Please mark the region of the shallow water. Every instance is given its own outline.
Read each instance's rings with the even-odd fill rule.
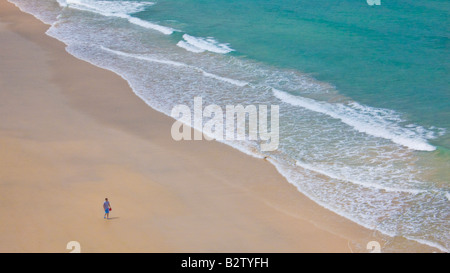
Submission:
[[[216,104],[225,109],[225,105],[280,105],[279,146],[275,152],[261,152],[261,140],[225,141],[231,146],[257,157],[268,157],[282,174],[303,193],[321,205],[359,224],[396,238],[419,242],[447,252],[450,247],[449,202],[450,153],[449,130],[450,126],[449,44],[449,3],[445,1],[405,1],[369,7],[365,1],[349,0],[336,2],[322,1],[232,1],[228,0],[202,1],[185,0],[131,1],[55,0],[32,1],[13,0],[19,7],[51,25],[47,34],[67,43],[67,51],[77,57],[116,72],[127,80],[135,93],[152,107],[168,115],[176,104],[185,104],[192,107],[194,97],[202,97],[204,105]],[[404,240],[394,240],[389,250],[396,251],[406,246]]]

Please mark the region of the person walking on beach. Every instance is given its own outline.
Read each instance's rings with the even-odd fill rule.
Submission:
[[[105,219],[109,219],[109,213],[112,209],[110,204],[107,197],[106,199],[105,197],[105,202],[103,203],[103,207],[105,212],[104,217]]]

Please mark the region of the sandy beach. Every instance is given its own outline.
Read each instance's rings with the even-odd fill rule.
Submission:
[[[170,134],[173,119],[153,110],[135,95],[125,80],[113,73],[77,59],[66,52],[64,44],[46,35],[47,26],[32,16],[23,12],[5,0],[0,0],[0,252],[69,252],[66,246],[69,241],[80,242],[82,252],[348,252],[363,251],[368,242],[375,239],[372,232],[315,204],[284,179],[269,162],[249,156],[223,144],[212,141],[174,141]],[[105,197],[109,198],[113,209],[110,220],[103,219],[102,203]]]

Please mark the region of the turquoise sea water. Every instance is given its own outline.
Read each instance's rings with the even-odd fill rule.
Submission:
[[[65,42],[69,53],[94,64],[114,71],[127,79],[134,92],[152,107],[166,114],[177,104],[192,104],[194,96],[201,96],[205,104],[231,105],[242,104],[275,104],[280,106],[280,146],[276,152],[262,152],[258,141],[227,142],[232,146],[256,157],[270,156],[270,160],[285,177],[303,193],[321,205],[364,226],[396,238],[384,245],[387,251],[406,251],[414,241],[441,251],[450,250],[450,151],[450,80],[449,73],[450,39],[450,1],[381,1],[381,5],[371,7],[363,0],[326,1],[262,0],[170,0],[142,1],[50,0],[35,1],[13,0],[18,6],[51,25],[47,34]]]
[[[326,0],[311,1],[285,0],[251,0],[241,1],[219,0],[213,1],[167,0],[161,1],[152,9],[136,14],[137,17],[164,22],[168,25],[180,26],[184,31],[194,36],[206,37],[211,36],[217,39],[231,44],[237,55],[241,55],[279,67],[296,69],[305,73],[311,73],[316,79],[331,83],[343,94],[348,96],[359,102],[372,106],[397,110],[407,116],[408,120],[428,127],[433,126],[450,129],[450,113],[449,109],[450,95],[449,59],[450,5],[449,1],[385,1],[379,6],[370,6],[363,0],[330,1]],[[443,137],[432,142],[450,149],[449,138]],[[175,20],[176,24],[166,20]]]

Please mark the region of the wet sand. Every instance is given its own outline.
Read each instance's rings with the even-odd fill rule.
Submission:
[[[46,35],[48,26],[4,0],[0,0],[0,252],[70,252],[66,248],[68,241],[79,241],[82,252],[341,252],[364,251],[368,241],[373,240],[372,232],[321,207],[307,198],[281,176],[269,162],[249,156],[223,144],[212,141],[174,141],[170,134],[173,119],[153,110],[135,95],[125,80],[113,73],[77,59],[66,52],[64,44]],[[113,208],[110,221],[103,219],[102,204],[107,196]]]

